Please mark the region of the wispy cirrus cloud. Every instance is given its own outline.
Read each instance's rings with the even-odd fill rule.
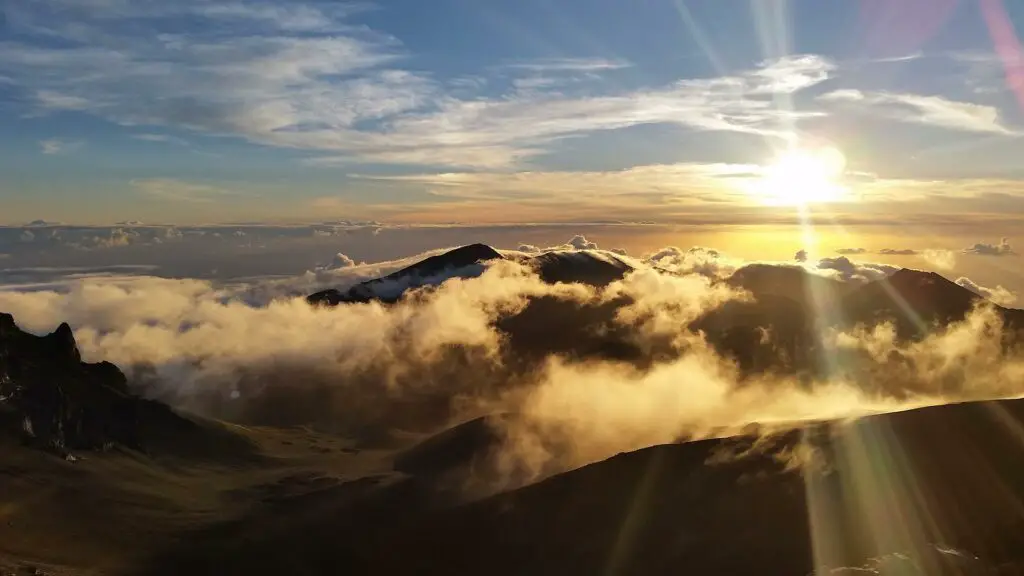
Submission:
[[[131,186],[140,193],[152,198],[161,200],[197,203],[211,203],[227,197],[238,196],[238,192],[206,184],[202,184],[167,178],[138,179],[130,182]]]
[[[381,182],[400,183],[425,187],[433,195],[445,197],[484,200],[522,200],[528,198],[546,198],[557,199],[578,198],[584,189],[589,200],[614,197],[631,200],[635,204],[653,200],[692,205],[706,202],[718,204],[725,202],[751,203],[751,197],[744,190],[744,184],[757,177],[764,169],[758,165],[681,163],[673,164],[639,166],[625,170],[607,171],[463,172],[385,176],[377,175],[353,175],[357,178]]]
[[[236,136],[253,142],[323,153],[320,165],[352,162],[498,168],[518,166],[567,136],[653,123],[668,123],[696,129],[785,137],[793,121],[816,113],[780,110],[771,96],[799,91],[825,81],[836,68],[827,58],[811,55],[788,56],[723,76],[683,80],[662,85],[619,89],[607,85],[595,93],[566,95],[545,74],[596,74],[628,67],[629,62],[607,58],[549,58],[508,64],[523,74],[511,93],[483,93],[470,85],[457,98],[440,79],[405,66],[407,54],[398,39],[348,21],[352,13],[366,7],[306,2],[275,4],[242,1],[219,5],[193,0],[163,5],[142,0],[92,1],[87,6],[63,0],[42,0],[14,8],[8,18],[14,36],[0,45],[0,70],[33,104],[30,114],[75,110],[127,125],[171,126],[204,133]],[[42,37],[60,37],[60,44],[38,40]]]
[[[867,92],[855,89],[840,89],[820,95],[817,100],[828,103],[842,103],[898,121],[933,126],[957,131],[1009,135],[1020,135],[1020,130],[1005,123],[999,109],[992,106],[954,100],[940,96],[889,92]]]
[[[165,134],[147,133],[140,133],[130,136],[134,139],[149,142],[156,142],[174,144],[184,146],[189,145],[186,141],[178,137]]]
[[[631,67],[631,63],[625,60],[600,58],[545,58],[527,61],[508,63],[502,67],[515,70],[524,70],[532,72],[590,72],[621,69]]]
[[[1024,89],[1020,75],[1009,73],[1012,69],[1013,63],[1005,61],[999,54],[989,51],[970,50],[953,52],[949,55],[951,59],[965,69],[963,76],[967,84],[976,94],[989,95],[1008,90],[1016,92]]]
[[[85,98],[60,93],[48,90],[40,90],[36,92],[35,96],[41,106],[48,110],[54,110],[58,111],[63,110],[69,111],[82,110],[88,110],[91,105],[90,101]]]
[[[71,152],[79,148],[84,144],[80,141],[72,141],[60,139],[46,139],[39,142],[42,154],[53,155]]]
[[[796,119],[816,116],[817,113],[779,110],[770,96],[778,92],[791,93],[814,85],[828,76],[834,66],[826,59],[808,56],[786,58],[734,76],[679,81],[659,88],[623,92],[612,95],[569,97],[557,92],[548,93],[535,91],[506,98],[465,100],[445,99],[432,110],[398,115],[386,123],[387,133],[332,134],[328,137],[333,140],[348,136],[349,142],[334,142],[340,149],[348,148],[359,159],[417,159],[425,155],[438,165],[498,168],[510,166],[541,152],[554,141],[572,135],[658,123],[675,124],[696,130],[736,132],[784,138],[789,136],[788,126]],[[338,158],[316,162],[339,162]]]

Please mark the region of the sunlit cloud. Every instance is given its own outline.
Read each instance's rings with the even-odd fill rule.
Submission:
[[[855,89],[840,89],[820,95],[817,100],[828,103],[841,103],[858,107],[896,121],[928,125],[958,131],[1013,135],[1021,133],[1018,128],[1007,126],[1004,122],[1000,110],[992,106],[952,100],[939,96],[902,93],[880,92],[867,92]]]
[[[1012,306],[1017,300],[1017,295],[1000,285],[993,288],[989,288],[978,284],[970,279],[965,277],[961,277],[956,279],[955,283],[1001,306]]]
[[[584,172],[576,171],[476,172],[458,172],[391,176],[381,175],[356,175],[356,177],[373,181],[400,183],[424,186],[434,195],[457,198],[492,199],[521,199],[525,197],[540,197],[563,198],[574,196],[585,190],[588,197],[613,196],[630,197],[641,203],[647,194],[674,199],[678,202],[699,202],[749,201],[742,184],[756,177],[764,170],[756,165],[734,164],[693,164],[680,164],[639,166],[625,170]]]
[[[543,73],[548,72],[591,72],[609,70],[616,70],[630,67],[632,64],[624,60],[616,60],[601,58],[546,58],[531,61],[510,63],[504,66],[509,69]]]
[[[985,256],[1008,256],[1017,254],[1012,248],[1010,244],[1009,239],[1004,237],[1000,240],[999,244],[977,243],[970,247],[966,248],[962,251],[965,254],[969,254]]]

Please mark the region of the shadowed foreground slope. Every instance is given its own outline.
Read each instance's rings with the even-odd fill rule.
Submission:
[[[842,567],[861,567],[901,574],[1024,574],[1024,427],[1024,404],[1020,400],[953,405],[871,417],[849,424],[825,424],[762,438],[703,441],[655,447],[614,457],[524,488],[471,503],[447,507],[433,505],[427,489],[415,478],[394,484],[358,481],[261,510],[239,522],[201,533],[158,556],[144,573],[319,574],[754,574],[800,575]]]

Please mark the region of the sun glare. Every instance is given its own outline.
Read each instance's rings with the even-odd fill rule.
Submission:
[[[845,157],[837,148],[828,147],[814,150],[796,148],[788,150],[781,154],[769,165],[765,167],[757,183],[758,192],[766,203],[780,205],[804,206],[809,204],[835,201],[844,197],[846,191],[840,182],[845,166]]]

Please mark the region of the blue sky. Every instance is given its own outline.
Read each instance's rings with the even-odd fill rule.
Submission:
[[[1002,0],[789,0],[563,0],[396,0],[380,3],[108,0],[6,0],[0,30],[0,220],[9,224],[39,219],[79,223],[146,222],[187,223],[353,218],[403,222],[520,222],[608,219],[682,221],[705,215],[714,220],[761,209],[744,187],[783,148],[832,146],[846,155],[846,179],[855,199],[827,208],[838,215],[898,219],[898,215],[975,218],[980,226],[1023,213],[1024,66],[1014,32],[1024,28],[1024,4]]]

